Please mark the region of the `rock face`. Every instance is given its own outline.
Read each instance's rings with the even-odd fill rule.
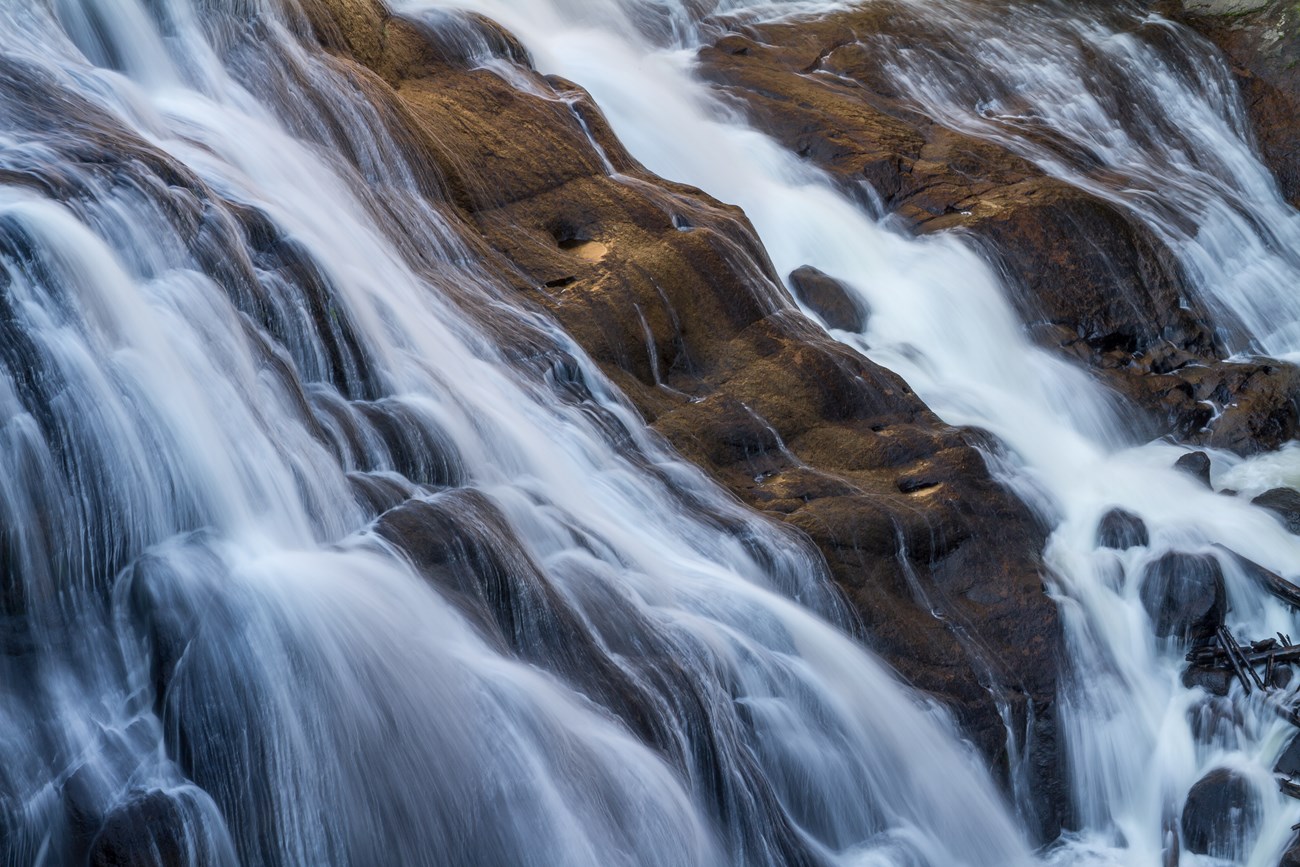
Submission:
[[[1154,627],[1156,635],[1161,638],[1178,637],[1187,640],[1208,639],[1223,623],[1227,603],[1224,579],[1217,559],[1210,555],[1194,555],[1171,551],[1147,566],[1141,579],[1140,596]]]
[[[1030,333],[1041,343],[1083,363],[1147,414],[1153,435],[1170,433],[1183,440],[1249,453],[1286,442],[1300,429],[1300,375],[1293,366],[1267,359],[1227,362],[1216,332],[1206,307],[1192,294],[1174,257],[1152,233],[1118,208],[1089,193],[1051,177],[1004,147],[941,126],[897,93],[871,40],[878,38],[933,45],[938,38],[909,6],[884,0],[806,20],[753,26],[738,23],[699,54],[701,71],[768,133],[839,180],[848,193],[860,196],[867,186],[884,209],[920,232],[958,230],[973,236],[998,259],[1016,291],[1013,300]]]
[[[1185,846],[1191,852],[1229,858],[1238,857],[1246,852],[1246,845],[1253,837],[1259,822],[1260,804],[1248,781],[1233,771],[1221,768],[1210,772],[1195,784],[1189,792],[1183,811],[1181,824]]]
[[[1029,740],[1027,773],[1042,805],[1042,832],[1053,837],[1065,799],[1052,725],[1060,635],[1056,611],[1043,590],[1043,531],[1027,509],[992,480],[978,448],[996,447],[980,432],[949,427],[933,415],[900,378],[836,342],[794,308],[743,214],[690,188],[651,176],[627,155],[588,96],[568,82],[535,74],[515,41],[488,22],[468,16],[462,20],[528,79],[535,93],[516,89],[496,74],[463,61],[430,34],[364,0],[322,0],[308,7],[319,38],[393,125],[395,135],[445,192],[440,205],[520,294],[555,317],[664,437],[744,501],[808,535],[822,551],[839,586],[860,616],[866,641],[908,680],[946,703],[993,765],[1007,768],[1006,729],[997,707],[1005,702],[1017,732]]]

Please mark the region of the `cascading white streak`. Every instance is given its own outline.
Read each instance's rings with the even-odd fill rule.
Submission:
[[[946,420],[993,430],[1017,456],[1005,479],[1059,523],[1047,551],[1071,645],[1074,685],[1062,698],[1077,806],[1085,826],[1050,856],[1054,864],[1161,864],[1167,816],[1176,815],[1189,788],[1205,770],[1227,764],[1254,781],[1264,804],[1263,830],[1242,863],[1273,864],[1300,809],[1278,795],[1268,770],[1291,731],[1264,702],[1238,699],[1245,721],[1214,738],[1197,738],[1190,727],[1194,709],[1218,706],[1180,684],[1182,648],[1156,641],[1137,594],[1142,568],[1168,550],[1211,551],[1215,542],[1294,579],[1300,544],[1270,516],[1248,504],[1249,497],[1278,484],[1296,484],[1299,447],[1250,462],[1215,452],[1216,485],[1241,490],[1241,498],[1223,498],[1169,468],[1181,450],[1159,442],[1135,447],[1109,396],[1082,372],[1030,345],[993,271],[956,238],[906,238],[874,222],[827,180],[746,124],[690,73],[697,30],[674,41],[646,20],[692,21],[689,4],[659,3],[669,12],[649,16],[641,4],[555,0],[520,5],[496,0],[400,0],[394,5],[415,17],[431,7],[469,8],[496,19],[521,38],[541,68],[587,86],[632,154],[653,171],[744,207],[781,272],[809,263],[854,286],[874,312],[865,335],[835,334],[901,375]],[[873,44],[872,51],[898,50],[902,89],[944,121],[1018,148],[1013,135],[980,119],[998,107],[962,103],[966,88],[994,80],[1049,121],[1090,146],[1108,169],[1142,181],[1136,192],[1123,184],[1108,189],[1031,150],[1049,170],[1126,206],[1156,201],[1162,214],[1191,209],[1199,232],[1177,231],[1173,222],[1152,221],[1204,289],[1248,328],[1257,344],[1283,356],[1293,352],[1295,244],[1282,242],[1299,225],[1246,142],[1241,110],[1226,74],[1201,43],[1183,34],[1203,65],[1196,81],[1177,76],[1133,35],[1115,33],[1089,19],[1090,12],[1031,3],[1018,10],[1015,27],[989,20],[982,4],[917,2],[929,20],[952,24],[950,37],[976,61],[978,72],[944,61],[907,63],[906,46]],[[1175,122],[1152,123],[1155,130],[1182,129],[1186,141],[1130,131],[1080,84],[1077,57],[1061,66],[1065,31],[1101,52],[1114,51],[1125,80],[1151,94],[1147,111],[1170,111]],[[1251,636],[1295,631],[1295,618],[1225,561],[1233,630]],[[1101,513],[1116,505],[1140,514],[1152,529],[1152,545],[1123,554],[1095,549],[1094,532]],[[745,10],[750,18],[820,14],[815,4],[778,3]]]

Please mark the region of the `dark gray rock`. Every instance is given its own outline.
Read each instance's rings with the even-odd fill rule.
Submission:
[[[1244,778],[1231,770],[1220,768],[1208,773],[1192,787],[1185,802],[1181,822],[1184,843],[1188,851],[1234,860],[1244,853],[1247,845],[1254,835],[1259,823],[1260,807],[1254,790]]]
[[[1179,637],[1189,641],[1211,637],[1223,623],[1227,605],[1226,591],[1222,572],[1217,559],[1209,554],[1195,555],[1179,552],[1171,552],[1146,565],[1141,581],[1140,596],[1159,638]]]
[[[1202,481],[1208,488],[1211,484],[1210,479],[1211,461],[1208,455],[1202,451],[1194,451],[1182,456],[1175,462],[1174,467]]]
[[[1277,773],[1293,776],[1300,775],[1300,735],[1295,735],[1277,759],[1274,769]]]
[[[1149,544],[1149,535],[1145,524],[1140,517],[1123,509],[1115,508],[1107,512],[1099,522],[1096,535],[1096,546],[1124,550],[1137,546],[1145,546]]]
[[[1191,667],[1184,671],[1182,678],[1183,685],[1188,688],[1201,687],[1211,694],[1218,696],[1225,696],[1229,693],[1235,674],[1227,669]]]
[[[91,844],[87,861],[89,867],[233,867],[238,863],[228,834],[213,804],[206,794],[188,790],[165,791],[155,789],[136,793],[109,812]]]
[[[1253,504],[1272,511],[1280,517],[1289,532],[1300,535],[1300,492],[1290,488],[1274,488],[1252,499]]]

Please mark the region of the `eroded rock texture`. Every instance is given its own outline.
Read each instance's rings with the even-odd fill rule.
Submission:
[[[392,18],[370,0],[322,0],[311,8],[317,35],[354,77],[361,97],[376,104],[451,201],[469,237],[526,299],[549,312],[600,364],[655,429],[747,503],[806,532],[822,550],[839,585],[861,617],[867,642],[914,684],[945,701],[993,764],[1008,768],[1007,733],[998,707],[1005,706],[1028,757],[1016,773],[1037,788],[1044,833],[1052,835],[1063,799],[1053,729],[1059,630],[1055,609],[1043,591],[1042,529],[1022,504],[992,480],[977,446],[994,447],[982,433],[946,426],[898,377],[834,341],[795,309],[743,214],[699,192],[652,176],[630,159],[586,94],[569,82],[535,74],[519,44],[489,21],[461,19],[487,49],[518,64],[534,92],[524,92],[471,62],[420,24]],[[1154,270],[1160,253],[1140,248],[1133,256],[1151,256]]]

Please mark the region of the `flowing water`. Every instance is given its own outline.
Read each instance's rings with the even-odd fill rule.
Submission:
[[[948,421],[989,427],[1014,450],[1006,479],[1057,524],[1049,552],[1074,661],[1064,706],[1080,831],[1037,857],[950,723],[854,645],[815,551],[732,501],[660,445],[573,343],[551,323],[514,305],[441,207],[440,179],[408,159],[347,74],[304,46],[295,12],[270,0],[17,0],[0,4],[0,392],[4,583],[0,589],[0,846],[5,864],[67,864],[135,841],[150,824],[164,864],[876,864],[1161,863],[1169,815],[1204,769],[1227,764],[1249,774],[1264,799],[1263,833],[1240,863],[1273,864],[1300,812],[1278,796],[1268,770],[1288,731],[1258,696],[1236,700],[1240,723],[1191,727],[1214,709],[1179,682],[1179,649],[1154,640],[1135,586],[1144,565],[1169,550],[1203,551],[1216,541],[1283,573],[1300,560],[1300,546],[1267,514],[1168,471],[1178,448],[1133,442],[1114,399],[1025,339],[994,271],[956,238],[912,239],[889,229],[725,108],[690,73],[699,14],[674,2],[456,0],[499,20],[523,39],[541,67],[589,86],[634,154],[652,169],[744,206],[782,272],[808,262],[855,285],[875,310],[866,335],[836,334],[902,374]],[[1195,76],[1146,81],[1176,125],[1214,136],[1223,167],[1178,162],[1199,147],[1117,125],[1101,157],[1150,184],[1103,183],[1045,154],[1050,170],[1141,210],[1259,347],[1290,353],[1295,316],[1269,306],[1289,265],[1277,237],[1293,221],[1243,139],[1241,112],[1220,68],[1206,59]],[[982,60],[989,84],[1074,69],[1055,46],[1066,29],[1122,50],[1144,50],[1141,36],[1034,18],[1023,30],[1043,37]],[[925,62],[899,53],[897,72],[920,102],[955,126],[999,115]],[[1294,619],[1227,564],[1234,629],[1294,632]],[[1251,493],[1296,476],[1294,451],[1245,463],[1217,454],[1216,482]],[[1121,554],[1093,549],[1096,518],[1113,504],[1141,513],[1153,531],[1151,545]],[[1259,246],[1237,283],[1214,283],[1223,251]],[[1048,118],[1077,90],[1021,87]],[[444,3],[402,0],[400,11],[438,23]],[[1201,224],[1167,218],[1195,199]],[[415,565],[395,545],[436,552]],[[1209,58],[1202,44],[1178,31],[1192,57]],[[506,59],[484,55],[483,63],[511,77]],[[376,532],[377,513],[407,503]],[[807,12],[790,4],[750,15]]]
[[[906,689],[852,641],[819,557],[797,538],[740,507],[659,443],[563,332],[517,305],[460,238],[435,176],[410,161],[347,73],[300,42],[304,22],[275,2],[63,0],[0,6],[0,436],[0,512],[5,572],[0,607],[0,850],[5,864],[145,863],[244,864],[1020,864],[1031,858],[1010,812],[942,712]]]
[[[1137,442],[1123,410],[1084,374],[1029,344],[996,273],[957,238],[909,238],[883,224],[812,169],[751,128],[691,73],[695,46],[712,28],[691,5],[558,1],[521,4],[499,0],[452,0],[500,21],[523,39],[542,69],[587,85],[632,153],[652,170],[744,206],[781,272],[809,263],[849,283],[868,300],[874,313],[865,335],[835,334],[903,376],[947,421],[986,427],[1011,446],[1015,456],[1004,477],[1057,526],[1047,551],[1072,657],[1061,704],[1079,829],[1043,856],[1057,863],[1160,864],[1167,858],[1176,817],[1190,786],[1207,770],[1227,766],[1249,778],[1262,801],[1261,833],[1245,851],[1222,853],[1232,863],[1275,864],[1300,810],[1278,794],[1269,769],[1292,731],[1258,693],[1224,702],[1181,686],[1182,648],[1156,639],[1137,593],[1143,569],[1169,551],[1204,553],[1221,560],[1229,588],[1229,628],[1255,637],[1296,630],[1293,614],[1263,594],[1216,542],[1293,579],[1300,575],[1300,543],[1247,500],[1267,488],[1300,481],[1300,448],[1249,461],[1215,453],[1215,486],[1242,491],[1237,499],[1211,493],[1169,467],[1182,451],[1165,443]],[[1295,297],[1297,219],[1251,148],[1243,109],[1225,65],[1202,38],[1168,21],[1121,7],[1102,11],[1055,4],[994,4],[918,0],[907,5],[934,41],[873,39],[866,42],[917,106],[946,125],[1002,144],[1038,162],[1049,172],[1128,209],[1154,229],[1178,257],[1193,287],[1213,303],[1235,347],[1292,358],[1300,348],[1300,310]],[[1151,544],[1121,553],[1095,546],[1097,520],[1113,505],[1141,514],[1151,529]],[[821,14],[817,3],[788,3],[749,8],[726,2],[717,12],[754,20]],[[414,15],[441,2],[405,0],[398,6]],[[1183,863],[1213,862],[1184,852]]]

